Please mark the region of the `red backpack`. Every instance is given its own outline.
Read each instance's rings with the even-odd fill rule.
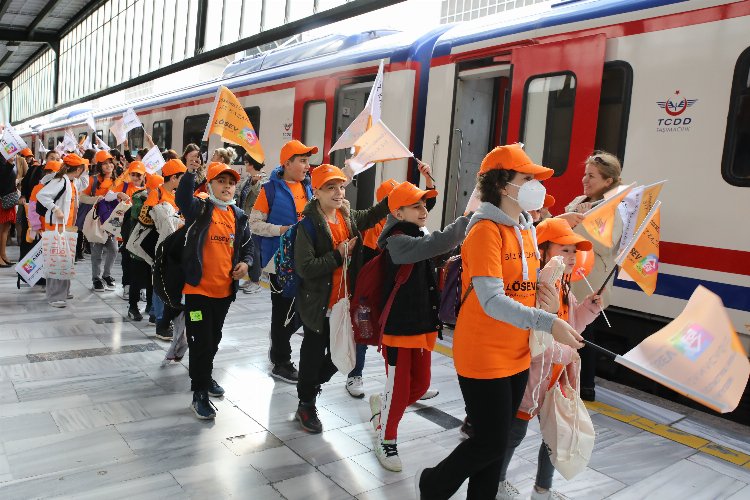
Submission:
[[[384,327],[397,292],[410,276],[414,264],[401,264],[395,278],[395,283],[384,305],[381,306],[382,302],[387,263],[386,251],[383,251],[364,265],[358,275],[355,289],[351,299],[351,312],[355,343],[359,344],[372,345],[380,348]]]

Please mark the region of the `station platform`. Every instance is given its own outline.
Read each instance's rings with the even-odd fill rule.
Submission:
[[[213,400],[218,408],[216,421],[197,421],[191,410],[187,360],[160,367],[169,343],[155,339],[155,327],[126,319],[127,303],[114,292],[94,293],[91,288],[89,259],[77,265],[78,277],[71,288],[76,297],[65,310],[49,307],[39,287],[17,289],[13,269],[0,271],[0,498],[150,499],[193,498],[408,500],[414,498],[413,477],[417,468],[436,464],[460,442],[458,428],[466,413],[447,344],[433,354],[432,385],[441,394],[409,408],[400,426],[399,449],[405,471],[396,474],[381,468],[372,450],[374,436],[367,399],[355,400],[345,391],[345,377],[339,373],[323,388],[318,407],[325,431],[319,436],[303,432],[293,418],[297,406],[296,387],[269,377],[270,296],[267,290],[251,295],[241,294],[230,309],[213,376],[226,390],[226,397]],[[565,499],[750,499],[750,428],[601,380],[597,388],[597,399],[589,407],[597,432],[594,454],[586,471],[568,482],[556,473],[553,487]],[[527,499],[533,486],[540,435],[536,419],[510,465],[508,478]],[[385,380],[382,359],[375,349],[369,349],[364,375],[366,395],[382,389]],[[292,339],[294,362],[298,359],[301,336]],[[9,247],[9,255],[16,261],[18,247]],[[453,497],[466,497],[466,485]],[[119,259],[114,272],[119,282]]]

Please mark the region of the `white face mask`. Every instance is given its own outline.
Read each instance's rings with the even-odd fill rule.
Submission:
[[[214,196],[210,183],[207,183],[207,191],[209,195],[209,200],[216,205],[223,208],[233,205],[237,202],[233,199],[229,201],[224,201],[219,199]]]
[[[507,196],[518,203],[522,210],[527,211],[534,210],[538,210],[542,208],[546,194],[546,190],[539,180],[534,179],[519,186],[515,184],[509,183],[508,184],[519,188],[518,197],[517,199],[510,196]]]

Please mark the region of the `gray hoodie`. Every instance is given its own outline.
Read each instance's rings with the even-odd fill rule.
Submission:
[[[399,265],[419,262],[430,258],[448,253],[461,243],[467,233],[466,228],[470,221],[468,217],[461,216],[442,230],[433,232],[422,237],[415,237],[404,234],[389,235],[393,227],[401,221],[389,214],[377,243],[381,249],[387,248],[394,264]]]
[[[472,281],[476,293],[483,310],[488,316],[522,329],[533,329],[550,333],[556,315],[533,307],[528,307],[505,295],[503,279],[499,277],[483,276],[473,276]],[[523,211],[521,215],[521,220],[514,221],[498,207],[490,203],[482,202],[474,214],[466,230],[467,234],[476,223],[481,220],[490,220],[496,223],[513,227],[519,243],[520,248],[523,248],[522,230],[530,229],[532,239],[537,256],[539,258],[536,240],[536,233],[531,216]],[[524,252],[520,252],[522,257],[523,279],[530,279],[528,267]],[[535,275],[531,279],[536,279]]]

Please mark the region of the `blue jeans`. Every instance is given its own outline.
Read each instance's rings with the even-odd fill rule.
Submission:
[[[356,344],[356,361],[354,369],[348,374],[348,377],[362,376],[362,374],[365,362],[367,347],[369,346],[362,344]]]
[[[154,315],[158,321],[162,319],[164,311],[164,303],[155,291],[152,294],[152,311],[149,313]]]

